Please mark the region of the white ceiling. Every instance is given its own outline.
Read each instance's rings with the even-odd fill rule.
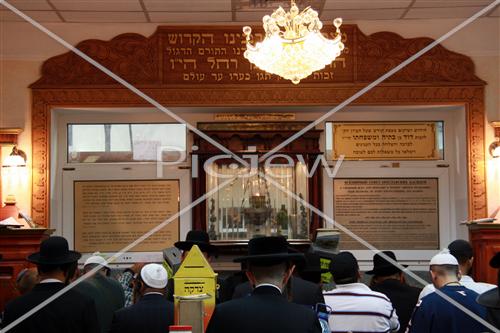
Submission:
[[[260,21],[263,15],[269,14],[280,5],[287,9],[289,5],[289,0],[6,0],[11,4],[35,20],[43,23],[56,22],[78,23],[82,22],[143,23],[151,22],[160,23],[213,23],[248,22]],[[346,20],[394,20],[440,18],[464,18],[470,16],[494,0],[296,0],[299,7],[303,8],[309,5],[318,10],[323,21],[331,20],[338,16]],[[0,4],[0,21],[6,22],[24,20]],[[500,17],[500,11],[498,7],[485,16]]]

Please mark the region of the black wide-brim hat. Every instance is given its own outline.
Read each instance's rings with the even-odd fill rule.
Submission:
[[[28,261],[36,264],[49,265],[59,265],[66,264],[78,261],[81,257],[80,253],[76,251],[69,250],[68,242],[65,238],[58,236],[52,236],[43,241],[40,245],[40,251],[32,254],[27,257]]]
[[[215,245],[210,244],[209,236],[207,232],[199,230],[192,230],[188,232],[185,241],[179,241],[174,244],[175,247],[184,251],[190,251],[193,245],[197,245],[202,252],[206,252],[210,254],[215,253],[217,249]]]
[[[498,287],[497,287],[480,294],[477,298],[477,303],[483,306],[490,308],[500,309],[500,291]]]
[[[329,269],[325,268],[321,268],[321,256],[315,253],[305,253],[305,266],[298,270],[302,273],[320,273],[320,274],[329,272]]]
[[[381,256],[380,253],[374,254],[373,261],[374,265],[373,269],[365,272],[365,274],[380,276],[389,276],[401,272],[400,268],[394,265]],[[383,254],[397,262],[396,256],[395,256],[394,252],[390,251],[382,251]],[[409,265],[400,265],[407,269],[408,266]]]
[[[303,253],[289,252],[289,245],[285,238],[281,236],[272,236],[270,237],[259,237],[251,239],[248,244],[248,255],[236,258],[232,261],[237,262],[242,262],[259,265],[264,265],[264,266],[277,264],[288,261],[296,263],[303,263],[305,259]]]

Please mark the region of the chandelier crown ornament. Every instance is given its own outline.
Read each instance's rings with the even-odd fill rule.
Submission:
[[[243,32],[246,37],[246,43],[247,49],[243,56],[259,68],[269,73],[278,75],[296,84],[314,72],[322,69],[337,58],[344,48],[341,38],[340,27],[342,23],[342,18],[337,18],[332,22],[336,28],[335,38],[331,39],[325,38],[321,32],[323,25],[318,16],[317,12],[309,6],[300,12],[294,0],[291,0],[291,7],[288,13],[281,6],[271,14],[263,16],[263,27],[265,31],[264,41],[252,44],[251,27],[247,26],[243,27]]]

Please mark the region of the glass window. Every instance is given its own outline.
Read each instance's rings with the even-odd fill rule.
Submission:
[[[186,144],[187,136],[185,124],[156,124],[68,124],[68,163],[102,163],[125,162],[144,162],[161,160],[165,162],[184,160],[186,155]]]
[[[300,240],[309,239],[309,211],[305,206],[266,180],[261,173],[269,177],[286,189],[302,197],[306,201],[308,200],[307,189],[307,166],[299,162],[292,166],[273,166],[268,168],[260,167],[259,172],[254,172],[250,176],[248,169],[242,171],[243,167],[232,168],[227,164],[215,163],[210,166],[210,172],[207,172],[207,193],[238,173],[245,176],[236,178],[233,182],[210,196],[207,201],[207,221],[210,238],[215,241],[224,241],[247,240],[257,236],[282,235],[289,239]]]

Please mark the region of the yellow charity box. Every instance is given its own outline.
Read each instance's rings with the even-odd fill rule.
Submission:
[[[173,278],[174,284],[175,325],[186,324],[181,322],[184,315],[180,313],[186,308],[181,305],[182,301],[190,299],[194,300],[199,299],[203,318],[203,327],[206,328],[215,308],[216,301],[217,279],[217,275],[213,270],[203,254],[197,245],[193,245],[191,249]]]

